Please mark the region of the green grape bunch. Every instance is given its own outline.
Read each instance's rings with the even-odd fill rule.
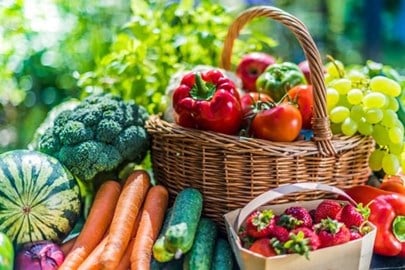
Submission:
[[[403,79],[395,70],[386,66],[370,61],[364,66],[358,66],[350,68],[346,68],[343,63],[337,60],[332,60],[325,65],[326,72],[325,75],[327,105],[328,112],[331,123],[331,129],[334,134],[343,134],[347,136],[352,136],[356,134],[370,136],[375,140],[376,146],[369,158],[369,166],[372,171],[382,171],[388,175],[397,175],[401,170],[405,173],[405,149],[404,122],[398,117],[399,113],[403,106],[400,96],[404,96],[403,90],[401,84]]]

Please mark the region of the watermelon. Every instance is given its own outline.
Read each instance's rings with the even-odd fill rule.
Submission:
[[[49,240],[59,244],[72,229],[80,215],[81,207],[80,193],[78,184],[70,172],[56,159],[48,155],[39,152],[28,150],[13,150],[0,155],[0,231],[8,235],[17,246],[27,242],[31,242],[43,240]]]

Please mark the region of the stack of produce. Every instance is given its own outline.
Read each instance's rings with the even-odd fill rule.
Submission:
[[[219,238],[217,226],[211,219],[201,216],[203,205],[203,199],[201,194],[197,189],[191,188],[185,188],[177,195],[173,205],[169,210],[165,218],[164,224],[159,236],[153,247],[153,260],[150,268],[154,270],[163,269],[229,269],[233,269],[233,256],[229,244],[226,240]]]

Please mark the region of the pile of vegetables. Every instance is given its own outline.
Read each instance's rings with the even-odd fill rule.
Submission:
[[[211,269],[214,264],[222,269],[232,269],[233,259],[229,244],[225,240],[217,238],[217,230],[216,225],[213,221],[201,216],[202,206],[202,196],[198,190],[191,188],[185,189],[178,194],[172,207],[168,210],[169,196],[167,189],[160,185],[151,186],[149,174],[143,170],[136,170],[121,184],[116,181],[105,181],[98,190],[86,221],[78,236],[64,243],[61,247],[66,257],[58,269],[94,269],[99,268],[114,269],[163,269],[170,266],[177,265],[177,269]]]

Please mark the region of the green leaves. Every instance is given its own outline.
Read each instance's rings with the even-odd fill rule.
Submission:
[[[218,66],[224,39],[228,29],[235,15],[213,1],[202,1],[197,5],[193,0],[183,0],[178,2],[151,0],[144,0],[136,2],[136,9],[133,5],[133,16],[130,21],[126,23],[118,34],[110,52],[102,59],[94,72],[82,74],[79,84],[90,92],[100,90],[120,94],[126,99],[132,99],[146,107],[150,113],[157,113],[162,112],[166,109],[167,97],[165,91],[171,76],[178,71],[188,69],[200,64]],[[263,48],[263,41],[270,43],[269,38],[254,39],[252,34],[252,38],[248,38],[235,44],[234,55],[241,55],[249,50]]]

